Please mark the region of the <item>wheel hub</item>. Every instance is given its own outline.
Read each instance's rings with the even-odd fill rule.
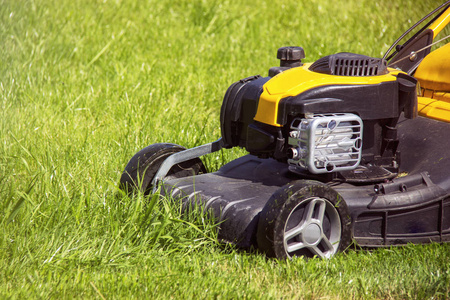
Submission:
[[[309,224],[305,229],[303,233],[303,238],[304,242],[310,245],[312,245],[317,244],[320,240],[322,235],[322,231],[320,226],[318,224],[312,223],[313,224]]]
[[[328,258],[335,254],[338,248],[341,235],[341,225],[339,215],[334,205],[324,198],[316,197],[311,197],[299,202],[292,210],[285,223],[283,238],[283,242],[287,256],[290,257],[297,255],[319,256],[320,257]]]

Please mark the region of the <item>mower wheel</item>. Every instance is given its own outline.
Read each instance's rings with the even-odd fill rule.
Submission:
[[[162,143],[157,143],[146,147],[135,154],[128,163],[120,179],[120,188],[130,193],[134,191],[139,190],[148,195],[152,189],[151,183],[155,175],[166,158],[175,153],[185,150],[187,149],[176,144]],[[207,173],[203,163],[200,158],[195,158],[190,160],[174,165],[167,174],[166,179],[186,177],[203,173]]]
[[[258,224],[257,237],[258,247],[269,256],[281,259],[291,258],[297,256],[329,258],[338,252],[346,249],[351,244],[351,220],[348,208],[343,198],[334,190],[330,187],[317,181],[300,180],[282,187],[275,192],[262,210]]]

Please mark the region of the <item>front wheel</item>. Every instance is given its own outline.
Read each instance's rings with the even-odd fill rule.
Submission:
[[[187,149],[176,144],[162,143],[156,143],[158,144],[153,144],[141,150],[134,155],[128,163],[120,179],[120,187],[129,193],[136,190],[140,190],[146,194],[150,193],[152,189],[151,183],[164,160],[173,154]],[[174,165],[170,170],[165,178],[167,179],[174,178],[180,178],[195,175],[202,173],[206,173],[206,169],[199,157]]]
[[[351,221],[347,205],[337,192],[323,183],[312,181],[301,180],[285,186],[276,191],[272,196],[262,211],[259,219],[257,235],[258,247],[270,256],[283,259],[299,256],[329,258],[348,247],[351,242]]]

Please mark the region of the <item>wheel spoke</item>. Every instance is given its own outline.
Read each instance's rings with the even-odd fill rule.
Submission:
[[[324,201],[320,199],[317,199],[315,200],[318,205],[318,210],[317,219],[320,223],[321,228],[322,226],[325,213],[326,205],[325,201]]]
[[[289,240],[296,236],[301,234],[307,223],[306,222],[302,220],[300,223],[300,224],[286,232],[285,231],[284,238],[286,244],[288,240]]]
[[[305,219],[304,217],[305,222],[310,222],[313,217],[313,216],[315,209],[317,199],[313,199],[307,204],[305,210],[306,214]]]
[[[335,250],[333,245],[328,238],[323,233],[321,240],[319,244],[323,246],[322,247],[326,249],[326,252],[331,252],[332,254]]]
[[[330,257],[329,252],[324,252],[317,247],[319,246],[313,246],[308,248],[313,254],[318,256],[322,258],[325,258]]]
[[[305,221],[309,222],[314,219],[320,221],[318,222],[322,223],[324,217],[326,205],[325,201],[321,199],[317,198],[310,200],[305,209],[306,210],[306,214]]]
[[[287,246],[286,251],[289,253],[299,250],[303,248],[305,248],[305,244],[302,242],[295,242],[297,243],[292,243],[288,245]]]

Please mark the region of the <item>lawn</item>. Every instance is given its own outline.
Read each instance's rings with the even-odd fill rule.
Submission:
[[[213,141],[220,137],[219,112],[224,93],[230,84],[242,78],[258,74],[266,76],[269,68],[277,65],[276,52],[280,46],[295,45],[304,47],[308,63],[322,56],[345,51],[380,57],[402,32],[442,2],[413,0],[397,1],[379,0],[309,1],[256,0],[252,1],[174,0],[0,0],[0,262],[0,298],[88,298],[111,299],[129,298],[308,299],[326,298],[433,299],[450,297],[450,244],[411,245],[396,248],[372,250],[351,249],[328,260],[299,258],[288,261],[275,261],[255,252],[249,253],[218,243],[214,225],[197,212],[182,216],[179,204],[164,198],[125,195],[119,188],[119,178],[128,160],[143,147],[156,142],[170,142],[190,147]],[[205,162],[210,172],[243,154],[243,150],[233,149],[206,156]]]

